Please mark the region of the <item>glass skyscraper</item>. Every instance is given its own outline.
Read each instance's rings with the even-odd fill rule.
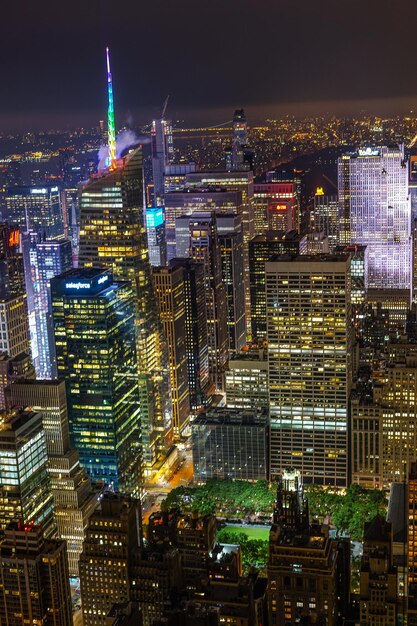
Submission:
[[[140,434],[140,415],[134,325],[135,313],[134,294],[128,282],[114,282],[110,272],[97,269],[79,270],[71,270],[51,280],[52,307],[56,349],[58,375],[67,381],[67,389],[71,444],[79,451],[81,463],[93,481],[103,481],[121,492],[139,495],[142,478],[142,466]]]
[[[79,267],[97,267],[110,268],[113,272],[115,280],[129,281],[134,292],[136,343],[141,404],[142,437],[145,467],[149,471],[158,460],[164,457],[172,444],[172,413],[170,404],[168,364],[162,326],[158,312],[150,268],[143,201],[142,176],[142,155],[140,148],[117,163],[117,168],[92,178],[80,192],[80,242]]]
[[[36,325],[36,333],[35,338],[37,342],[36,350],[37,360],[35,364],[37,377],[43,379],[50,379],[56,377],[56,365],[51,314],[50,295],[50,279],[65,272],[72,268],[72,249],[70,240],[58,240],[42,241],[36,244],[36,278],[34,292],[34,299],[35,303],[34,314]]]
[[[30,411],[15,410],[0,416],[0,528],[4,529],[8,523],[15,521],[22,521],[26,524],[31,522],[42,525],[46,537],[53,537],[56,532],[52,491],[48,469],[47,444],[42,422],[42,413]]]

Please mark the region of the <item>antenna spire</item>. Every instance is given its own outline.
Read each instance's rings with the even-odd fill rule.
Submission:
[[[108,166],[110,170],[117,169],[116,152],[116,142],[115,119],[114,112],[113,89],[112,78],[110,64],[109,47],[106,48],[107,72],[108,94]]]

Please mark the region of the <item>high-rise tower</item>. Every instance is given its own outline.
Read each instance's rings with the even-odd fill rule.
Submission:
[[[408,193],[408,169],[405,161],[403,148],[370,147],[351,154],[344,154],[338,161],[339,214],[340,243],[366,245],[368,250],[368,285],[370,289],[393,289],[410,290],[411,280],[411,208]]]
[[[130,281],[134,292],[136,341],[141,403],[141,426],[145,468],[150,469],[165,453],[171,444],[172,435],[171,410],[169,398],[169,374],[162,329],[153,288],[149,258],[143,202],[143,179],[142,156],[140,147],[121,160],[117,161],[107,170],[89,180],[80,193],[80,236],[79,267],[103,267],[112,269],[115,280]]]
[[[352,378],[352,353],[353,331],[351,320],[351,290],[350,255],[343,253],[339,255],[296,256],[275,255],[265,263],[270,410],[270,468],[272,476],[280,475],[289,466],[301,471],[304,481],[325,485],[344,486],[349,484],[348,447],[348,412]]]
[[[116,159],[116,140],[115,121],[114,110],[113,89],[112,76],[110,66],[109,48],[107,46],[106,50],[107,72],[108,96],[108,159],[107,164],[110,170],[114,170],[117,166]]]
[[[130,284],[126,282],[113,282],[110,272],[93,269],[71,270],[60,276],[51,279],[51,291],[58,374],[67,381],[68,402],[71,443],[79,451],[80,461],[93,481],[102,481],[125,493],[139,495],[142,477],[140,437],[140,418],[134,331],[135,297]]]

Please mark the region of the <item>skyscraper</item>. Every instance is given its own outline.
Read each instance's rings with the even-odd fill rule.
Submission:
[[[239,352],[246,344],[245,292],[244,287],[243,248],[243,236],[240,215],[226,214],[216,215],[216,216],[223,282],[225,286],[227,305],[227,321],[229,340],[229,348],[231,352]]]
[[[379,515],[372,520],[365,523],[363,547],[363,552],[360,575],[360,623],[368,624],[376,622],[382,626],[386,626],[397,623],[398,616],[397,612],[399,607],[397,591],[397,568],[394,564],[393,555],[393,541],[392,524],[386,521]]]
[[[266,409],[242,409],[220,408],[200,413],[191,424],[192,438],[192,446],[194,473],[194,480],[198,482],[216,479],[223,480],[266,480],[268,476],[267,444],[268,432],[268,414]]]
[[[42,241],[36,244],[36,271],[35,304],[36,336],[37,345],[36,350],[37,356],[36,369],[38,378],[45,379],[56,377],[56,362],[52,323],[52,317],[50,297],[50,279],[67,271],[72,268],[72,249],[70,240],[63,239],[57,240]]]
[[[267,569],[268,579],[268,591],[269,625],[274,626],[289,626],[296,623],[315,623],[335,626],[338,622],[338,598],[343,595],[349,584],[349,576],[347,567],[339,581],[338,576],[340,554],[338,550],[338,541],[330,538],[328,525],[309,521],[308,501],[304,493],[299,472],[288,470],[279,478],[272,525],[269,540],[269,557]]]
[[[20,626],[24,624],[43,624],[47,626],[72,626],[73,622],[66,546],[65,541],[46,539],[41,526],[13,521],[6,529],[0,548],[0,622],[9,626]]]
[[[270,451],[271,475],[281,474],[285,468],[290,467],[300,470],[305,481],[326,485],[345,486],[349,483],[348,430],[348,410],[352,379],[352,351],[353,331],[351,323],[350,301],[351,283],[349,254],[315,256],[274,256],[266,264],[266,286],[270,411],[271,418]]]
[[[13,382],[20,379],[35,379],[36,375],[34,367],[28,354],[22,353],[16,357],[12,358],[5,353],[0,353],[0,411],[4,411],[8,405],[6,401],[6,388]]]
[[[134,294],[128,282],[114,282],[110,272],[97,269],[71,270],[51,280],[52,309],[56,349],[58,375],[67,381],[68,404],[71,440],[72,445],[79,451],[81,463],[93,481],[103,481],[124,493],[139,494],[142,481],[142,454],[140,436],[140,412],[134,327],[135,311]]]
[[[268,259],[275,254],[299,254],[300,250],[300,235],[294,230],[283,236],[279,233],[272,231],[268,231],[263,235],[259,235],[253,238],[249,244],[249,280],[250,284],[252,340],[266,338],[267,327],[266,316],[265,273],[265,264]]]
[[[167,338],[170,374],[170,384],[172,404],[174,436],[178,440],[188,424],[190,412],[190,402],[187,369],[186,338],[186,309],[184,273],[182,267],[175,267],[174,266],[154,268],[153,277],[155,291],[158,302],[161,319],[164,325],[165,334]]]
[[[29,330],[27,300],[25,289],[23,259],[19,251],[19,243],[20,239],[18,227],[0,223],[0,352],[6,352],[11,359],[23,353],[30,354]]]
[[[190,258],[203,263],[205,274],[204,281],[206,293],[209,351],[209,367],[210,377],[218,390],[224,390],[224,372],[228,357],[229,341],[227,325],[227,304],[225,287],[223,283],[220,251],[216,219],[214,212],[199,212],[176,220],[176,224],[179,230],[185,230],[185,239],[188,239],[188,252]],[[186,236],[188,224],[188,238]],[[184,253],[187,246],[184,245]]]
[[[217,172],[198,172],[188,174],[186,178],[186,187],[191,192],[195,189],[214,186],[221,187],[227,191],[241,192],[242,196],[242,225],[244,245],[245,306],[247,330],[249,333],[250,323],[250,301],[249,278],[249,242],[253,237],[255,233],[254,222],[254,208],[253,203],[254,193],[253,172],[249,170],[247,171]]]
[[[206,405],[212,386],[209,369],[208,346],[208,330],[205,279],[205,267],[203,263],[187,258],[178,258],[170,261],[170,267],[179,267],[183,270],[184,284],[185,316],[185,334],[188,380],[191,409],[196,412]]]
[[[226,403],[228,407],[244,409],[269,408],[268,366],[266,350],[253,346],[252,348],[231,356],[226,373]]]
[[[146,225],[149,254],[149,261],[152,266],[165,266],[167,258],[165,231],[165,224],[164,207],[151,207],[146,209]]]
[[[329,252],[334,252],[336,246],[340,244],[340,230],[341,224],[339,218],[339,204],[337,195],[325,195],[322,188],[318,188],[314,196],[314,205],[312,213],[310,217],[311,225],[314,230],[322,232],[328,237],[329,243]]]
[[[97,504],[98,496],[97,490],[93,490],[84,468],[80,467],[78,451],[70,446],[69,424],[65,384],[63,380],[20,380],[10,386],[8,391],[9,401],[12,406],[27,407],[42,414],[42,422],[45,434],[48,458],[48,467],[51,483],[58,537],[67,541],[69,576],[78,576],[78,563],[87,523]]]
[[[168,362],[165,350],[162,326],[159,318],[149,260],[143,200],[143,171],[141,150],[137,149],[97,176],[91,178],[80,192],[80,244],[79,267],[99,267],[112,269],[115,280],[130,281],[134,294],[136,347],[140,392],[140,406],[145,469],[149,473],[156,462],[164,458],[172,443],[172,419],[170,403]]]
[[[25,411],[16,409],[0,416],[0,524],[3,530],[9,522],[21,520],[25,524],[32,522],[42,525],[45,536],[49,538],[55,535],[56,529],[54,515],[53,499],[48,471],[48,460],[45,434],[43,427],[41,414],[30,411]]]
[[[282,235],[289,231],[297,228],[299,221],[299,201],[296,182],[287,181],[285,182],[254,183],[254,229],[255,235],[264,235],[268,230],[278,231]]]
[[[179,191],[172,192],[165,195],[165,211],[166,221],[165,223],[168,261],[183,254],[176,246],[176,219],[182,216],[192,216],[194,213],[204,211],[214,211],[216,215],[225,213],[243,215],[243,195],[241,190],[226,190],[221,185],[215,186],[214,183],[207,188],[203,188],[183,189]]]
[[[113,604],[127,602],[131,599],[133,568],[141,541],[141,523],[139,501],[118,495],[105,494],[101,501],[101,506],[92,516],[89,521],[80,562],[80,582],[83,607],[83,618],[85,626],[106,625],[106,617]]]
[[[33,231],[47,238],[54,238],[64,235],[64,227],[60,188],[56,185],[44,185],[40,186],[33,186],[11,187],[7,190],[5,198],[7,220],[16,224],[25,232]]]
[[[163,206],[164,202],[164,178],[166,166],[173,162],[173,157],[172,122],[164,119],[157,119],[152,121],[151,136],[152,164],[154,188],[154,201],[157,206]]]
[[[376,147],[361,149],[357,153],[344,155],[339,159],[338,170],[339,202],[341,226],[344,230],[344,243],[367,245],[368,259],[368,288],[373,289],[397,289],[410,291],[411,283],[411,209],[408,194],[408,169],[405,161],[403,148]]]

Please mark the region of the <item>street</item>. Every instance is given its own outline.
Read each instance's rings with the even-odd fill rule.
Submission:
[[[181,453],[184,460],[181,465],[173,476],[169,481],[153,482],[146,485],[147,496],[142,510],[143,513],[142,518],[143,524],[147,524],[151,513],[160,510],[160,503],[167,493],[168,494],[174,488],[187,485],[193,480],[193,471],[192,454],[191,450],[186,450]]]

